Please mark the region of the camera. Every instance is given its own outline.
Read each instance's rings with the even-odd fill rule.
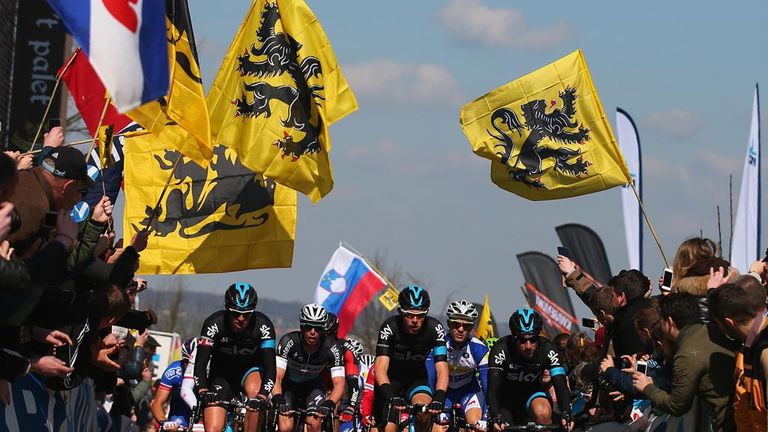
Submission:
[[[55,228],[57,223],[58,213],[53,211],[49,211],[45,214],[42,225],[44,228],[51,229]]]
[[[626,358],[622,358],[621,361],[621,369],[627,369],[632,367],[632,364],[630,360]]]

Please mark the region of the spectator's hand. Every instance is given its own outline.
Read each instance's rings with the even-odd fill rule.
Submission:
[[[147,341],[149,337],[148,329],[147,331],[145,328],[144,332],[140,333],[136,338],[135,346],[138,347],[143,347]]]
[[[623,354],[622,359],[626,359],[630,363],[630,367],[628,368],[624,368],[623,367],[622,372],[631,373],[635,372],[637,367],[637,359],[636,355],[624,355]]]
[[[559,254],[556,259],[557,259],[558,267],[563,275],[567,275],[574,270],[576,266],[574,262],[568,258]]]
[[[0,379],[0,400],[5,406],[10,405],[11,401],[11,395],[10,382]]]
[[[96,258],[102,257],[103,254],[109,249],[110,241],[110,233],[100,234],[98,241],[97,241],[93,251],[93,257]]]
[[[76,242],[78,238],[79,228],[77,224],[71,217],[68,210],[60,210],[57,219],[55,233],[56,231],[56,239],[60,240],[63,244],[68,245],[70,249],[74,248]]]
[[[33,327],[33,338],[41,342],[47,343],[53,346],[73,345],[73,342],[68,334],[58,330],[52,330],[43,328]]]
[[[10,234],[12,223],[12,214],[14,207],[13,203],[7,202],[2,202],[0,205],[0,241],[5,241]]]
[[[63,377],[74,370],[73,368],[69,367],[61,360],[53,356],[44,356],[32,361],[30,371],[46,376],[54,376]]]
[[[766,270],[768,270],[768,266],[762,260],[758,260],[750,265],[750,267],[749,272],[758,274],[761,278],[765,279],[766,274]]]
[[[34,159],[32,154],[24,154],[26,155],[21,155],[16,161],[17,170],[27,170],[32,168]]]
[[[605,373],[606,370],[610,368],[615,366],[614,363],[612,356],[607,356],[601,361],[600,366],[600,373]]]
[[[98,366],[104,370],[111,371],[115,371],[121,369],[121,366],[110,358],[108,357],[119,349],[119,342],[116,336],[112,334],[108,334],[104,339],[95,341],[92,346],[93,362]]]
[[[633,377],[633,385],[637,391],[643,392],[645,388],[649,385],[653,383],[652,379],[646,375],[635,371],[632,375]]]
[[[64,141],[64,130],[62,126],[57,126],[53,128],[48,132],[44,134],[44,146],[53,147],[59,147]]]
[[[113,206],[110,200],[107,196],[102,196],[101,200],[94,206],[92,218],[94,221],[102,224],[106,223],[112,215],[113,210]]]
[[[152,378],[152,373],[149,368],[147,368],[145,367],[142,371],[142,380],[149,382],[151,382]]]
[[[614,402],[619,402],[623,400],[624,398],[624,394],[623,394],[619,391],[616,390],[614,391],[609,392],[609,396],[611,397]]]
[[[9,241],[5,240],[0,243],[0,259],[3,259],[7,261],[10,261],[13,256],[15,249],[11,247],[10,246]]]
[[[708,290],[717,288],[723,284],[727,283],[729,281],[730,275],[723,267],[719,267],[719,270],[715,271],[714,268],[710,268],[710,276],[707,282],[706,286]]]
[[[131,244],[137,252],[141,252],[146,249],[148,242],[148,238],[150,233],[147,229],[143,229],[145,230],[138,231],[134,236],[131,242]]]

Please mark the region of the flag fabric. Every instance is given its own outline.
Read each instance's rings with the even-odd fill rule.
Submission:
[[[155,0],[110,1],[96,0],[49,0],[50,5],[61,19],[66,29],[75,39],[88,57],[98,75],[106,86],[119,112],[123,113],[140,105],[167,95],[169,82],[167,41],[165,37],[164,2]]]
[[[68,67],[64,66],[59,70],[59,74],[65,83],[82,118],[91,136],[95,135],[106,100],[106,89],[90,63],[86,54],[79,48],[72,54],[71,61]],[[118,112],[114,105],[109,104],[101,125],[112,125],[117,132],[131,123],[131,119],[127,116]]]
[[[315,203],[332,190],[333,180],[330,158],[331,142],[327,127],[357,109],[357,102],[338,65],[330,43],[318,21],[303,0],[255,0],[249,10],[224,59],[208,96],[213,140],[232,148],[239,154],[244,164],[281,184],[305,194]]]
[[[738,204],[733,230],[730,262],[732,266],[743,272],[749,271],[750,265],[761,256],[760,243],[760,215],[761,211],[760,194],[760,135],[759,90],[756,84],[754,95],[752,115],[748,146],[742,178]]]
[[[630,176],[607,120],[581,50],[577,50],[561,59],[505,85],[467,104],[461,109],[460,122],[475,154],[491,160],[491,180],[501,188],[531,200],[544,200],[565,198],[596,192],[627,183]]]
[[[216,146],[210,164],[204,168],[175,150],[170,150],[151,133],[127,138],[125,144],[125,188],[126,202],[124,216],[125,238],[129,239],[146,225],[151,225],[152,234],[147,249],[142,252],[140,274],[159,274],[217,273],[262,268],[291,267],[296,225],[296,193],[260,176],[242,165],[234,152],[223,146]],[[155,207],[177,160],[178,164],[156,211]]]
[[[393,310],[398,306],[398,302],[399,292],[395,288],[389,285],[383,294],[379,296],[379,300],[382,305],[389,311]]]
[[[629,184],[624,185],[621,191],[625,229],[625,233],[628,251],[629,267],[642,271],[643,255],[643,230],[641,208],[637,197],[642,201],[642,171],[641,150],[639,136],[635,123],[626,111],[617,107],[616,121],[618,140],[622,154],[627,165],[638,195],[636,196]]]
[[[332,256],[321,277],[315,292],[315,302],[322,305],[326,310],[337,315],[339,323],[338,333],[341,338],[346,337],[352,327],[357,316],[377,293],[387,286],[386,281],[360,256],[341,245]]]
[[[123,149],[125,141],[127,135],[133,135],[145,133],[137,123],[132,122],[114,135],[113,135],[109,149],[109,159],[115,163],[105,167],[101,162],[102,154],[99,147],[93,149],[87,160],[88,173],[95,183],[84,199],[85,203],[92,207],[99,202],[103,195],[107,195],[112,203],[116,203],[118,196],[123,184],[123,176],[124,158]]]
[[[477,337],[483,340],[495,337],[493,327],[493,321],[488,298],[488,295],[486,294],[483,307],[478,322],[477,333]]]
[[[168,59],[170,66],[170,89],[167,96],[159,100],[144,105],[127,113],[130,117],[161,140],[202,166],[207,165],[212,156],[212,143],[210,134],[209,117],[202,82],[192,24],[186,0],[167,0],[166,5],[166,21],[168,45]]]
[[[593,229],[581,224],[570,223],[554,227],[558,237],[564,246],[569,249],[571,255],[571,259],[578,264],[585,273],[588,274],[590,279],[594,278],[599,286],[606,284],[613,274],[604,245],[600,237]]]

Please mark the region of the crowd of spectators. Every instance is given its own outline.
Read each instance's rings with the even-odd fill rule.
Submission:
[[[570,287],[589,308],[601,325],[592,338],[582,333],[575,333],[564,339],[563,353],[568,367],[575,412],[588,424],[601,424],[591,430],[650,430],[661,423],[685,417],[691,430],[714,431],[765,431],[768,422],[764,399],[768,369],[768,322],[766,317],[767,275],[765,260],[755,262],[742,274],[720,256],[717,246],[712,240],[698,237],[686,240],[679,247],[674,261],[672,281],[668,290],[659,279],[659,290],[655,291],[650,279],[637,270],[623,270],[602,285],[567,257],[558,256],[558,264],[563,276],[564,286]],[[555,342],[566,335],[557,335]]]
[[[152,357],[158,344],[146,331],[158,320],[153,311],[132,309],[137,293],[146,287],[146,281],[134,277],[142,251],[146,248],[148,233],[142,230],[127,244],[116,238],[112,218],[113,205],[105,195],[92,207],[86,219],[77,224],[73,219],[72,210],[96,184],[88,174],[84,153],[75,148],[64,146],[64,129],[55,126],[45,135],[43,151],[22,154],[17,152],[0,153],[0,318],[0,400],[5,404],[10,403],[10,385],[29,373],[35,373],[49,390],[68,390],[79,386],[86,379],[91,379],[99,404],[98,420],[102,430],[121,431],[153,422],[149,408],[153,370]],[[112,330],[119,328],[129,329],[121,334]]]

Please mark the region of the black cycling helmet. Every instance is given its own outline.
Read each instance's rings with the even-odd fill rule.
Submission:
[[[256,289],[249,284],[244,282],[238,282],[231,285],[228,289],[225,295],[225,306],[227,310],[238,312],[253,312],[255,309],[258,301]]]
[[[520,308],[511,315],[509,319],[509,326],[511,333],[515,336],[529,336],[534,337],[539,336],[543,326],[543,319],[539,313],[529,308]]]
[[[328,317],[325,326],[325,330],[326,334],[329,334],[334,336],[338,333],[339,324],[337,315],[331,312],[327,312]]]
[[[430,300],[428,292],[422,287],[415,285],[409,285],[400,292],[398,297],[399,309],[401,313],[405,311],[422,311],[426,312],[430,306]]]

